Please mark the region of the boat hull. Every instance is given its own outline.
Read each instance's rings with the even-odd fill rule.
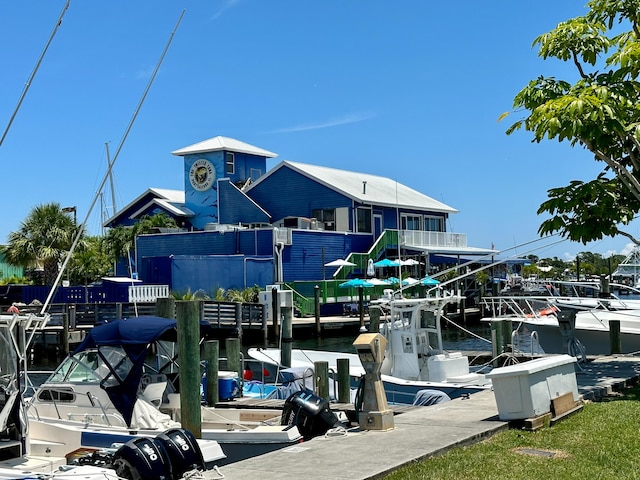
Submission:
[[[468,382],[434,382],[404,379],[389,375],[382,374],[381,376],[387,400],[390,404],[412,404],[418,392],[425,390],[433,390],[445,393],[451,399],[462,397],[491,388],[491,380],[474,378]],[[361,377],[366,373],[357,354],[339,352],[293,349],[291,353],[291,362],[293,367],[306,367],[313,370],[314,363],[318,361],[328,361],[330,371],[337,372],[337,359],[348,359],[352,389],[357,389]],[[280,361],[281,350],[273,348],[274,349],[249,349],[248,353],[251,358],[257,361],[272,365],[278,365]],[[273,388],[261,388],[255,383],[252,387],[254,395],[259,397],[261,392],[270,392]],[[330,393],[334,395],[333,391],[330,387]]]
[[[584,348],[586,355],[611,355],[611,346],[609,320],[620,320],[621,353],[632,353],[640,351],[640,317],[631,316],[629,311],[620,311],[618,312],[603,312],[596,315],[591,312],[580,312],[576,317],[574,336]],[[567,338],[563,334],[558,325],[557,318],[551,316],[541,319],[532,318],[522,322],[522,328],[529,332],[536,332],[538,342],[544,353],[558,354],[568,352]]]

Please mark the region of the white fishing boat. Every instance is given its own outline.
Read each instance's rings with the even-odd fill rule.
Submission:
[[[491,314],[482,321],[510,321],[513,329],[517,334],[514,338],[530,337],[530,345],[538,344],[540,349],[532,353],[549,353],[556,354],[567,353],[580,357],[587,355],[606,355],[611,354],[610,321],[619,321],[622,353],[640,352],[640,309],[629,303],[637,300],[629,300],[621,303],[615,298],[551,297],[500,297],[483,299]]]
[[[54,438],[64,451],[91,448],[104,448],[116,443],[122,443],[141,436],[152,436],[169,429],[180,427],[179,362],[176,321],[158,317],[137,317],[124,320],[118,320],[92,328],[82,344],[61,363],[47,381],[43,382],[30,400],[27,411],[30,431],[39,438]],[[202,441],[214,442],[222,447],[225,457],[215,460],[216,465],[222,465],[299,443],[303,438],[296,426],[280,425],[282,411],[277,409],[220,408],[201,406]]]
[[[533,279],[530,279],[517,283],[521,287],[515,288],[506,288],[501,292],[500,297],[508,296],[533,297],[551,297],[548,302],[554,302],[560,305],[569,306],[573,305],[580,309],[593,308],[601,308],[610,310],[635,309],[640,309],[640,290],[630,285],[615,283],[611,283],[607,281],[598,282],[592,281],[568,281]]]
[[[468,358],[460,352],[448,352],[443,348],[441,322],[445,306],[460,301],[459,296],[436,290],[438,296],[414,299],[394,298],[377,303],[381,309],[380,332],[387,340],[384,360],[381,369],[381,375],[388,402],[399,404],[413,404],[419,391],[428,391],[429,403],[463,396],[491,388],[491,383],[484,374],[471,372]],[[359,357],[355,354],[325,351],[292,349],[290,367],[312,370],[316,361],[327,361],[330,371],[337,372],[337,359],[348,358],[352,386],[356,388],[358,382],[365,372]],[[280,349],[270,348],[253,348],[248,350],[248,355],[255,360],[284,368]]]
[[[204,453],[190,433],[180,429],[168,430],[149,437],[139,437],[134,441],[111,446],[109,450],[80,450],[65,443],[64,432],[57,430],[49,436],[39,436],[39,432],[30,431],[27,419],[27,403],[24,396],[24,386],[28,379],[26,352],[35,334],[47,325],[49,315],[1,314],[0,319],[0,420],[0,479],[45,479],[68,480],[81,478],[88,480],[119,480],[135,478],[205,478],[205,467]],[[203,447],[216,447],[216,455],[208,460],[213,461],[224,456],[216,442],[204,442]],[[207,448],[206,455],[213,454],[212,448]]]

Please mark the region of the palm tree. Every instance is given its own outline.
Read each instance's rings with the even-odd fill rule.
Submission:
[[[69,277],[72,285],[78,285],[87,284],[100,279],[101,277],[108,276],[112,268],[111,264],[104,245],[105,244],[104,237],[94,236],[86,236],[82,246],[76,249],[67,268]]]
[[[105,240],[105,246],[107,254],[114,265],[114,272],[116,269],[115,264],[121,259],[128,259],[135,247],[135,239],[137,235],[156,233],[159,228],[176,228],[177,224],[173,218],[164,213],[159,213],[152,215],[143,215],[138,222],[132,226],[117,226],[110,229],[107,234]]]
[[[46,285],[53,285],[58,274],[59,266],[72,245],[78,229],[73,220],[57,203],[39,204],[34,207],[16,232],[11,232],[8,237],[8,244],[2,249],[8,263],[26,268],[44,268],[44,281]]]

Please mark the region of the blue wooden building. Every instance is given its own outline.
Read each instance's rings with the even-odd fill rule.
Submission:
[[[135,269],[139,278],[147,282],[169,284],[174,291],[202,289],[210,294],[219,288],[241,289],[255,285],[263,286],[283,282],[318,281],[333,275],[335,271],[324,266],[328,262],[358,254],[360,259],[405,256],[420,257],[428,274],[431,255],[469,256],[491,254],[491,249],[468,247],[465,234],[446,232],[447,218],[458,210],[386,177],[283,160],[267,172],[267,159],[274,158],[276,154],[234,139],[220,136],[171,152],[184,160],[184,191],[150,188],[108,220],[104,226],[133,225],[141,216],[162,212],[176,219],[180,229],[139,236],[136,241]],[[359,261],[349,275],[363,275],[366,265]]]

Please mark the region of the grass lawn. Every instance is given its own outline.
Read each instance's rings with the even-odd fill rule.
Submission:
[[[609,397],[605,401],[586,404],[583,409],[552,426],[533,432],[514,429],[498,433],[490,438],[471,446],[454,449],[442,455],[406,466],[386,476],[385,480],[407,480],[416,479],[477,480],[490,479],[511,480],[570,479],[583,480],[606,479],[616,480],[629,479],[640,479],[640,385],[626,390],[621,396]]]

